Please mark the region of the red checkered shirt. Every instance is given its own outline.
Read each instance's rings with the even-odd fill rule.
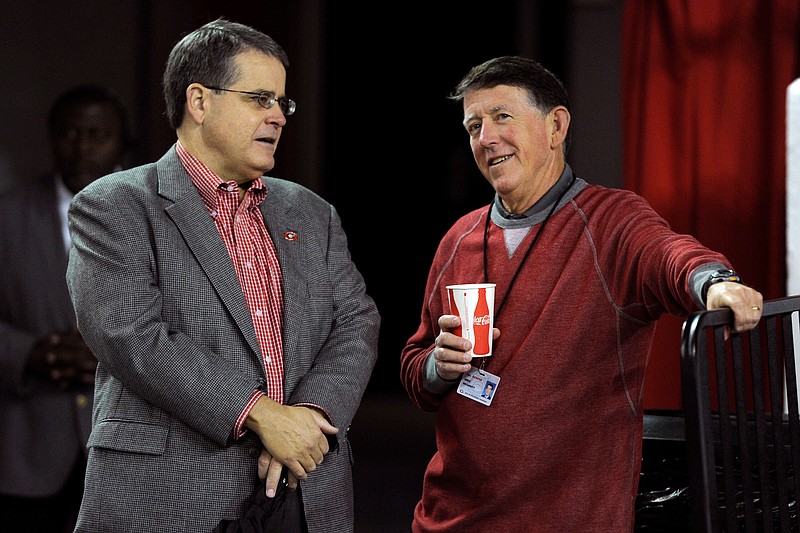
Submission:
[[[268,397],[283,405],[283,354],[282,350],[283,292],[281,272],[275,249],[258,206],[267,197],[267,191],[261,179],[251,181],[240,202],[240,188],[235,181],[224,181],[177,142],[176,146],[177,154],[199,192],[218,229],[232,260],[250,312],[261,352],[268,388]],[[264,393],[256,390],[237,421],[234,430],[234,434],[238,439],[243,433],[243,424],[253,406]]]

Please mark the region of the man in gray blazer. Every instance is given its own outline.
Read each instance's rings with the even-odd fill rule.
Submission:
[[[285,94],[287,57],[273,39],[247,26],[218,19],[185,36],[170,52],[163,83],[168,119],[177,132],[177,143],[157,162],[107,176],[84,189],[72,202],[69,214],[73,243],[67,277],[81,332],[99,360],[85,491],[76,531],[210,531],[221,521],[241,517],[248,496],[259,482],[270,498],[280,480],[302,496],[302,525],[309,533],[353,531],[352,455],[347,433],[376,361],[380,317],[348,250],[346,237],[335,208],[299,184],[263,175],[274,167],[274,153],[283,128],[296,106]]]
[[[67,206],[74,193],[101,176],[121,168],[128,144],[127,113],[121,101],[105,88],[90,85],[75,87],[61,94],[52,105],[48,117],[48,131],[55,169],[43,177],[17,184],[0,196],[0,379],[0,530],[62,533],[73,530],[82,494],[96,361],[75,327],[75,316],[65,280],[69,242],[66,216]]]

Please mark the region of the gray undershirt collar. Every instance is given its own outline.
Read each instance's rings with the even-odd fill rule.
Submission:
[[[532,206],[521,215],[516,215],[505,209],[499,196],[495,194],[492,212],[492,221],[501,228],[508,229],[530,227],[540,223],[545,219],[549,210],[552,205],[569,185],[573,178],[573,173],[569,165],[565,163],[565,167],[556,183]],[[559,209],[565,205],[576,195],[588,185],[584,180],[577,178],[571,189],[566,193],[557,209]]]

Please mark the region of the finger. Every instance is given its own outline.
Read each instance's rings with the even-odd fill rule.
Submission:
[[[324,460],[325,455],[328,450],[327,439],[323,438],[322,440],[326,442],[321,443],[317,450],[311,454],[315,462],[316,466],[319,466]]]
[[[459,376],[465,372],[469,371],[471,366],[469,363],[452,363],[444,361],[436,361],[435,366],[437,374],[443,379],[452,380],[458,379]]]
[[[321,464],[325,454],[327,454],[329,450],[329,445],[327,439],[324,437],[319,441],[318,452],[319,457],[315,456],[314,458],[317,463],[317,465]]]
[[[287,476],[287,489],[292,490],[296,490],[299,484],[299,480],[292,474],[290,472]]]
[[[59,372],[59,379],[66,381],[76,380],[78,376],[78,372],[74,367],[64,366],[65,367],[60,367]]]
[[[762,311],[761,311],[760,306],[752,306],[744,312],[735,315],[735,319],[734,328],[736,332],[743,332],[755,328],[760,320]]]
[[[278,485],[281,480],[281,474],[283,469],[283,465],[274,459],[270,461],[270,463],[267,472],[265,483],[266,496],[270,498],[274,497],[276,493]]]
[[[756,327],[761,317],[761,311],[760,306],[745,304],[739,301],[735,307],[731,307],[733,314],[732,322],[730,326],[725,328],[726,334],[726,341],[731,333],[743,333]]]
[[[445,348],[450,348],[457,351],[468,351],[471,347],[471,343],[465,338],[450,332],[443,331],[435,338],[435,346]]]
[[[324,415],[312,410],[316,422],[319,428],[324,434],[331,435],[336,435],[339,431],[338,427],[331,424]],[[324,437],[320,440],[325,442],[324,443],[326,447],[325,452],[327,454],[327,441]]]
[[[454,350],[442,347],[434,348],[433,358],[437,361],[437,369],[448,371],[459,371],[457,370],[465,371],[469,369],[469,364],[473,357],[466,352]],[[468,345],[470,343],[466,341]]]
[[[265,480],[267,476],[269,466],[272,460],[271,454],[264,448],[263,448],[258,458],[257,466],[258,470],[258,475],[259,479]]]
[[[751,329],[757,325],[762,315],[762,309],[763,301],[759,298],[754,299],[749,299],[739,303],[739,305],[734,313],[736,331],[745,331]]]
[[[438,321],[439,327],[444,331],[448,331],[453,329],[461,325],[461,321],[459,317],[455,315],[441,315]]]
[[[442,346],[439,346],[433,349],[433,356],[435,360],[444,363],[464,363],[470,361],[471,357],[466,351],[456,350]]]
[[[298,461],[294,461],[286,465],[290,473],[294,475],[298,480],[303,480],[307,479],[307,471],[305,465]],[[306,465],[313,463],[313,460],[309,459],[305,461]]]
[[[313,472],[317,468],[318,464],[322,462],[322,456],[317,452],[313,452],[302,459],[301,464],[306,474]]]

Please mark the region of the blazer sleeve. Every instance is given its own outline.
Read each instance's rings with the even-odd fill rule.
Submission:
[[[285,299],[284,358],[285,362],[287,404],[314,404],[325,410],[334,425],[343,430],[339,436],[343,437],[357,410],[377,359],[380,318],[376,305],[367,292],[364,279],[352,259],[340,217],[334,207],[307,189],[282,181],[268,181],[274,204],[266,207],[265,216],[278,252],[284,277]],[[284,231],[295,229],[299,237],[297,241],[288,241],[283,238]],[[299,252],[295,252],[297,243],[302,243]],[[283,211],[284,217],[274,213]]]
[[[215,265],[232,266],[220,237],[195,190],[190,211],[197,214],[187,225],[204,234],[196,240],[211,249],[208,265],[201,264],[167,211],[175,203],[159,196],[155,166],[116,173],[91,184],[74,197],[69,209],[69,225],[73,242],[66,276],[80,331],[100,362],[96,390],[103,409],[95,415],[111,419],[122,416],[140,423],[141,427],[170,424],[163,413],[167,413],[221,444],[229,443],[236,420],[259,383],[258,360],[244,341],[227,307],[221,303],[217,288],[205,272]]]

